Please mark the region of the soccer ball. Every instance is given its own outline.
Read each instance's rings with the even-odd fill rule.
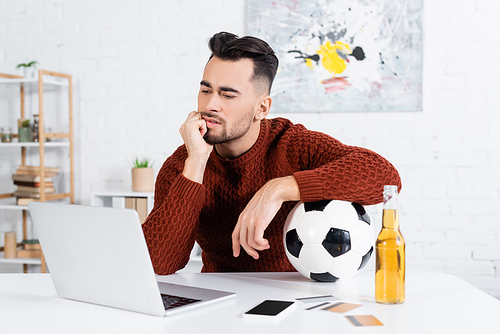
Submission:
[[[284,228],[284,244],[287,257],[296,270],[306,277],[321,282],[334,282],[338,280],[345,280],[353,276],[367,264],[373,251],[374,234],[369,217],[362,205],[345,201],[326,200],[315,202],[305,203],[299,202],[288,215]]]

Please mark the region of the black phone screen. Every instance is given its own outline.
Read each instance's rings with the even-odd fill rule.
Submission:
[[[275,316],[277,315],[295,302],[284,301],[270,300],[266,300],[260,304],[245,313],[249,315],[256,315]]]

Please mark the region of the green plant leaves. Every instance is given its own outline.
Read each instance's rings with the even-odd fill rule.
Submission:
[[[145,159],[139,160],[137,157],[133,162],[133,168],[148,168],[152,167],[153,163],[147,158],[143,158]]]
[[[38,64],[38,62],[36,61],[32,61],[28,63],[21,63],[16,66],[16,69],[23,67],[31,67]]]

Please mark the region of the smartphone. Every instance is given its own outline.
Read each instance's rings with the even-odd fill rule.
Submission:
[[[296,302],[290,301],[266,300],[244,313],[244,317],[255,316],[262,316],[273,317],[280,316],[287,312],[284,310],[290,310],[295,303]]]

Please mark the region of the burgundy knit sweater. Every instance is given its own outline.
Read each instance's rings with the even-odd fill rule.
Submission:
[[[233,257],[231,235],[241,213],[254,194],[268,181],[274,178],[293,175],[298,182],[302,202],[308,202],[329,199],[352,201],[365,205],[377,204],[383,200],[383,185],[397,185],[401,190],[401,182],[397,171],[387,160],[367,149],[345,145],[333,138],[322,133],[307,130],[302,124],[295,125],[285,118],[262,119],[260,134],[257,141],[251,149],[241,156],[232,160],[225,160],[219,157],[214,149],[207,163],[202,185],[184,177],[182,173],[187,153],[183,144],[163,164],[156,181],[154,208],[142,226],[156,274],[172,274],[187,264],[195,239],[202,248],[203,272],[278,271],[294,271],[285,254],[283,243],[283,226],[288,214],[297,202],[285,202],[263,235],[269,240],[270,249],[260,252],[258,260],[254,260],[243,250],[238,258]]]

